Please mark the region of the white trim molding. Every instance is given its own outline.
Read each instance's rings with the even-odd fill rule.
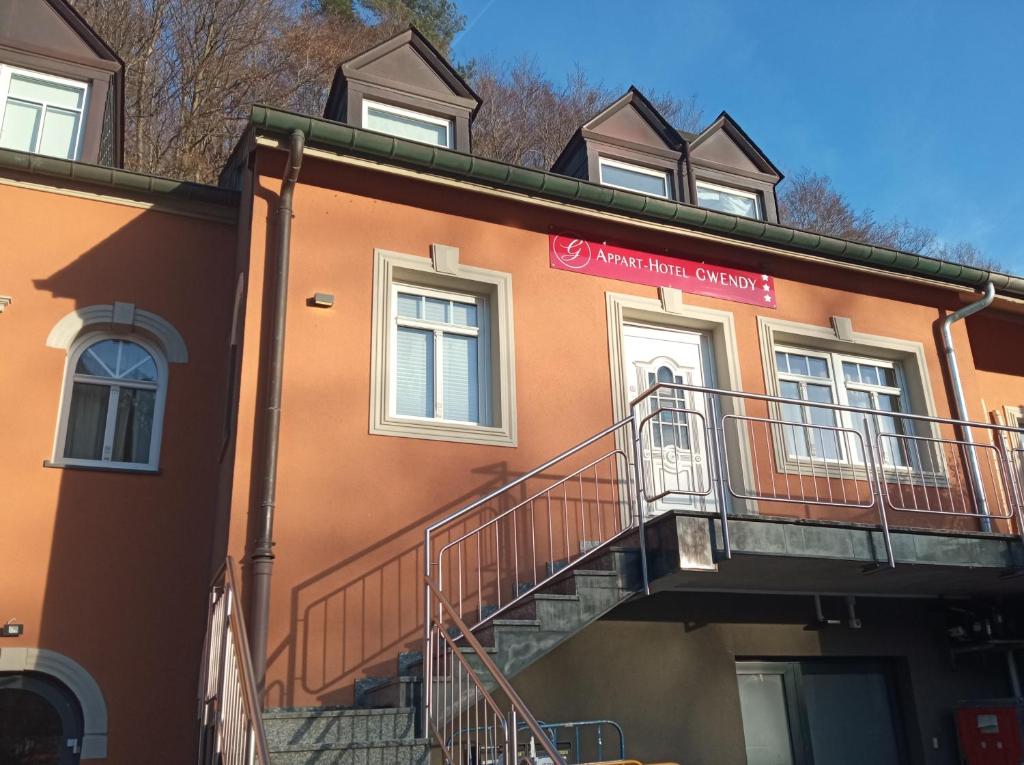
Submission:
[[[52,329],[45,343],[49,347],[68,350],[82,332],[87,328],[108,331],[140,330],[147,333],[160,343],[167,361],[171,363],[186,363],[188,359],[187,347],[184,339],[174,326],[157,314],[138,309],[131,303],[116,303],[108,305],[95,305],[77,309],[64,316]]]
[[[7,306],[14,300],[9,296],[0,295],[0,314],[4,313]]]
[[[821,326],[763,316],[757,316],[759,340],[766,392],[774,396],[781,396],[776,360],[777,345],[787,350],[806,351],[859,357],[867,361],[876,360],[895,364],[910,413],[935,417],[937,413],[924,345],[920,342],[857,332],[850,321],[841,317],[830,317],[830,326]],[[796,473],[831,475],[841,477],[866,475],[863,465],[844,461],[833,465],[811,467],[786,455],[779,440],[774,446],[776,465],[785,465],[788,471]],[[935,465],[928,473],[928,480],[935,486],[946,485],[946,467],[941,453],[935,456]],[[925,422],[916,424],[917,435],[936,438],[941,437],[937,425]],[[772,404],[773,418],[782,419],[781,408]],[[885,466],[886,474],[898,469]]]
[[[0,652],[0,672],[33,672],[43,674],[58,680],[70,690],[78,700],[83,714],[84,732],[80,755],[81,759],[105,759],[107,755],[108,721],[107,706],[99,685],[86,669],[69,657],[51,650],[28,647],[1,647]]]
[[[512,286],[511,274],[466,265],[454,260],[451,256],[432,259],[377,249],[374,255],[374,274],[371,352],[371,373],[369,433],[373,434],[513,447],[517,445]],[[489,402],[486,424],[478,424],[397,416],[389,399],[392,358],[395,284],[459,293],[482,298],[488,314],[481,324],[489,334],[485,344],[489,350],[487,364],[489,389],[480,398]],[[434,246],[433,255],[438,255],[438,246]]]

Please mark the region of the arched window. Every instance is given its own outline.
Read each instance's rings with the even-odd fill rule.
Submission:
[[[69,350],[59,429],[54,460],[55,464],[100,466],[133,469],[157,469],[162,417],[166,389],[167,369],[165,359],[156,346],[136,336],[129,338],[108,335],[88,334],[75,342]]]

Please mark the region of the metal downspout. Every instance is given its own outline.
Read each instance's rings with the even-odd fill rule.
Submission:
[[[266,670],[271,578],[274,560],[273,524],[276,499],[276,486],[283,374],[283,368],[293,193],[302,163],[305,134],[295,129],[290,136],[289,151],[279,196],[276,245],[277,258],[275,278],[269,377],[263,437],[263,487],[254,542],[250,556],[252,593],[250,606],[252,664],[257,688],[262,698]]]
[[[943,348],[953,393],[957,420],[969,421],[968,412],[951,332],[952,324],[984,310],[993,302],[995,295],[994,285],[991,281],[986,284],[983,297],[979,300],[963,307],[943,318],[941,322],[941,333]],[[978,511],[984,515],[989,515],[987,501],[976,451],[973,447],[973,433],[970,427],[961,426],[961,438],[968,443],[965,447],[973,495]],[[983,531],[991,531],[991,523],[987,518],[982,520]]]

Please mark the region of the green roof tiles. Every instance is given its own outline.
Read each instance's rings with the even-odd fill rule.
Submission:
[[[8,170],[55,179],[86,183],[125,193],[140,195],[160,195],[178,202],[207,205],[237,210],[239,198],[238,192],[216,187],[126,171],[119,169],[0,148],[0,170]]]

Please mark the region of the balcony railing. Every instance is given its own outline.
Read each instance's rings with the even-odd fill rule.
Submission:
[[[728,514],[741,512],[876,524],[883,530],[889,566],[895,565],[889,532],[891,526],[925,530],[1019,533],[1024,529],[1022,490],[1024,459],[1020,429],[999,425],[679,384],[663,383],[653,387],[633,402],[633,416],[637,419],[640,497],[647,516],[652,510],[718,511],[726,522]]]
[[[576,567],[617,541],[634,535],[639,548],[644,589],[648,587],[643,526],[651,515],[667,511],[718,517],[721,527],[722,556],[731,557],[729,518],[749,514],[871,524],[882,531],[887,566],[896,566],[890,527],[990,534],[1024,534],[1024,431],[1013,427],[673,383],[658,383],[630,403],[628,416],[426,529],[425,670],[428,679],[441,671],[443,626],[458,620],[456,640],[506,611],[572,567]],[[425,683],[426,724],[452,732],[451,718],[439,713],[434,681]],[[524,707],[515,713],[532,728],[538,724]],[[514,721],[506,716],[502,730],[514,730]]]

